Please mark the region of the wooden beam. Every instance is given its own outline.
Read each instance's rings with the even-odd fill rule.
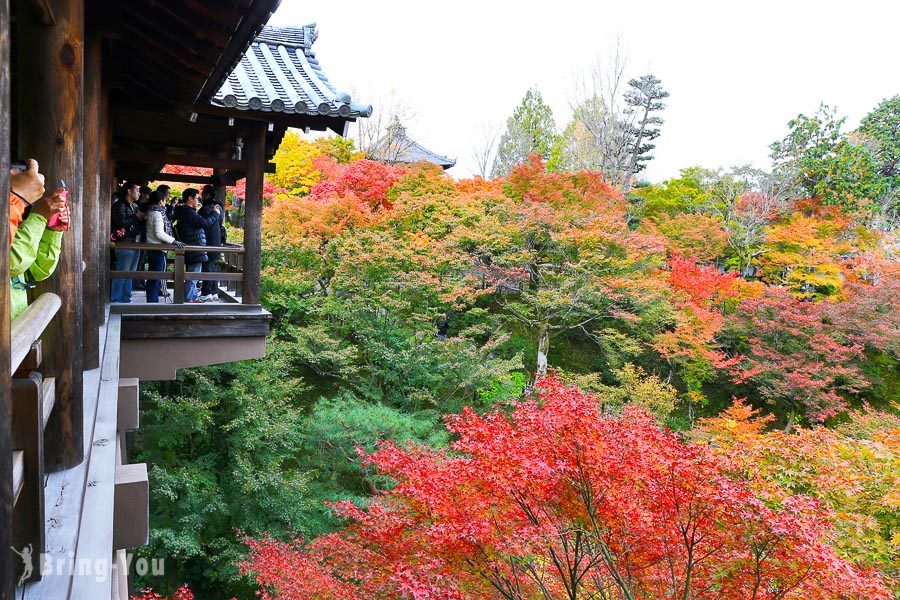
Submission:
[[[246,142],[247,166],[246,191],[244,218],[244,271],[242,301],[246,304],[259,304],[260,270],[261,236],[261,225],[263,202],[264,175],[266,160],[266,124],[257,123]]]
[[[149,538],[149,489],[147,469],[146,463],[118,465],[115,470],[114,510],[112,538],[114,550],[124,549],[148,545]]]
[[[187,13],[178,9],[174,6],[169,6],[164,2],[160,2],[152,0],[143,0],[144,4],[148,5],[151,10],[167,14],[169,18],[180,23],[186,28],[190,29],[197,32],[199,38],[209,40],[221,48],[225,48],[230,38],[230,37],[218,31],[214,28],[207,28],[197,27],[195,22],[192,21],[191,16]],[[218,10],[214,13],[218,17]]]
[[[221,158],[200,154],[185,155],[171,154],[165,152],[137,150],[124,148],[114,148],[112,157],[121,162],[132,162],[146,164],[162,163],[175,165],[218,168],[230,170],[246,170],[246,163],[242,161]]]
[[[214,184],[214,176],[178,174],[160,173],[152,177],[152,181],[163,182],[189,183],[196,184]]]
[[[87,42],[85,47],[84,94],[85,101],[84,118],[84,200],[82,217],[83,235],[82,253],[86,266],[83,276],[83,291],[84,369],[94,369],[100,367],[99,330],[102,310],[100,287],[100,255],[104,237],[108,239],[108,232],[101,230],[101,207],[106,205],[101,201],[100,168],[100,114],[102,102],[101,77],[102,38],[94,34]]]
[[[37,293],[55,292],[62,301],[61,309],[44,334],[45,374],[55,377],[57,393],[56,406],[45,431],[47,471],[66,469],[80,463],[84,458],[83,431],[82,217],[83,213],[83,123],[84,5],[83,0],[52,0],[57,26],[48,29],[33,19],[23,18],[17,23],[21,44],[19,55],[19,82],[20,150],[23,156],[38,158],[50,190],[63,178],[69,186],[68,200],[72,216],[69,231],[64,234],[59,262],[52,277],[38,284]]]
[[[133,35],[141,40],[141,45],[146,47],[151,52],[158,51],[168,55],[173,60],[179,63],[188,69],[202,76],[208,72],[209,64],[204,61],[193,60],[187,56],[185,52],[179,47],[172,48],[167,45],[159,44],[154,37],[126,19],[123,23],[124,27]],[[147,53],[134,54],[137,58]]]
[[[13,576],[14,566],[21,561],[9,548],[13,545],[13,509],[14,505],[13,472],[11,437],[10,352],[0,352],[0,550],[0,599],[5,600],[13,598],[15,580]],[[0,5],[0,141],[0,173],[8,173],[10,166],[10,80],[10,27],[9,0],[1,0]],[[0,248],[0,281],[5,285],[0,285],[0,348],[10,349],[10,286],[5,284],[9,279],[9,244],[4,242]],[[9,201],[1,201],[0,206],[0,240],[9,241]],[[9,177],[0,177],[0,198],[9,198]]]

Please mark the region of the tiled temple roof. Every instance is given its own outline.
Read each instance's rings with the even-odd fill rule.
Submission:
[[[353,102],[348,93],[338,91],[323,72],[312,48],[318,34],[314,23],[303,27],[264,27],[212,100],[213,105],[243,110],[296,114],[320,115],[348,119],[371,116],[372,106]]]
[[[384,137],[376,144],[375,149],[369,152],[369,158],[376,160],[393,163],[414,163],[424,161],[432,163],[447,169],[455,166],[456,160],[436,153],[426,148],[409,138],[404,127],[400,124],[399,119],[395,116]]]

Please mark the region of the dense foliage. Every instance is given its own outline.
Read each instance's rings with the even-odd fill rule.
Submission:
[[[249,594],[258,582],[272,597],[655,597],[879,598],[900,590],[896,565],[900,513],[897,448],[900,341],[900,276],[892,199],[896,197],[896,101],[886,100],[851,134],[830,110],[791,121],[788,136],[773,146],[774,171],[687,169],[674,179],[633,189],[627,197],[601,173],[549,168],[539,155],[515,160],[504,177],[455,181],[431,165],[393,166],[360,159],[345,142],[286,139],[264,212],[263,303],[274,315],[268,357],[256,362],[193,370],[146,392],[139,458],[152,464],[152,554],[176,558],[167,590],[187,581],[202,598]],[[252,552],[239,573],[245,535]]]
[[[334,507],[350,523],[345,530],[319,538],[306,547],[300,542],[250,541],[251,558],[243,567],[256,574],[267,598],[616,598],[889,598],[879,576],[840,558],[828,541],[827,511],[813,499],[788,493],[760,498],[744,480],[728,476],[732,463],[706,446],[685,444],[638,409],[629,409],[620,417],[603,414],[601,399],[580,393],[550,378],[540,381],[540,399],[520,402],[511,414],[499,411],[480,416],[470,409],[448,419],[448,428],[457,438],[450,453],[388,443],[362,458],[398,484],[363,510],[349,502]]]

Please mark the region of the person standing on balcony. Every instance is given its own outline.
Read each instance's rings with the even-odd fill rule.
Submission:
[[[137,210],[146,215],[152,190],[146,186],[139,187],[139,198],[135,206]],[[146,250],[140,250],[139,253],[137,271],[146,271],[147,257]],[[142,242],[146,242],[147,236],[146,224],[146,218],[140,223],[137,241]],[[146,290],[146,280],[138,280],[132,284],[134,289]]]
[[[151,195],[146,207],[146,240],[148,244],[172,244],[182,249],[185,245],[175,239],[173,226],[167,214],[164,196],[155,191]],[[148,250],[147,254],[149,263],[149,271],[166,271],[166,250]],[[160,294],[161,286],[165,284],[165,280],[148,280],[146,286],[147,303],[158,303]]]
[[[185,246],[206,246],[205,228],[219,222],[221,211],[217,205],[210,216],[204,218],[196,211],[199,203],[199,191],[194,188],[188,188],[182,192],[182,201],[175,209],[175,227],[178,238]],[[193,251],[185,253],[185,272],[201,273],[203,263],[208,262],[209,258],[205,251]],[[184,302],[200,302],[196,280],[187,280],[184,287],[185,293]]]
[[[223,207],[216,198],[216,188],[212,185],[205,185],[202,190],[202,206],[199,211],[200,216],[206,218],[212,215],[217,215],[217,221],[204,229],[207,246],[223,246],[225,242],[224,215]],[[218,281],[204,279],[201,289],[200,299],[205,302],[218,301]],[[220,269],[219,262],[223,255],[218,252],[208,252],[208,261],[202,264],[202,272],[218,273]]]
[[[12,169],[10,173],[10,211],[9,215],[10,237],[9,265],[11,278],[10,315],[13,320],[24,311],[28,304],[27,291],[31,284],[27,280],[40,281],[49,278],[56,268],[60,255],[63,231],[69,224],[69,213],[65,200],[57,194],[45,195],[44,176],[39,173],[37,160],[29,159],[26,170]],[[47,227],[54,214],[59,214],[58,226]],[[30,205],[28,217],[23,216]]]
[[[137,241],[141,222],[145,217],[144,213],[136,208],[136,203],[139,198],[139,185],[135,182],[125,182],[120,191],[120,199],[113,205],[111,219],[113,232],[118,234],[114,237],[116,242],[133,243]],[[115,248],[115,256],[117,269],[121,271],[136,271],[140,254],[138,250],[121,248]],[[131,303],[133,279],[112,279],[111,295],[110,302]]]
[[[161,198],[166,210],[166,214],[170,221],[170,222],[174,222],[174,214],[175,202],[170,202],[171,192],[171,187],[165,184],[162,184],[157,187],[156,192]]]

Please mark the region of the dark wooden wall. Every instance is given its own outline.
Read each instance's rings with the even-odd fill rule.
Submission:
[[[0,255],[0,335],[0,344],[4,350],[0,352],[0,599],[9,600],[13,598],[13,564],[18,558],[10,548],[13,544],[13,532],[12,521],[13,511],[11,426],[10,335],[9,261],[9,200],[2,200],[0,204]],[[10,162],[10,76],[9,61],[10,57],[9,0],[0,0],[0,173],[8,173]],[[9,198],[9,178],[3,175],[0,179],[0,198]]]
[[[48,472],[71,467],[83,461],[83,419],[82,226],[84,181],[83,148],[83,120],[84,16],[82,0],[48,0],[56,23],[50,28],[36,21],[33,11],[25,10],[18,17],[18,38],[21,42],[17,68],[17,83],[20,121],[19,146],[23,156],[38,158],[49,189],[54,189],[61,178],[67,182],[72,219],[69,231],[64,234],[61,257],[54,276],[38,285],[36,293],[53,292],[60,296],[63,306],[42,337],[46,349],[44,375],[56,377],[56,404],[45,431],[45,455]]]

